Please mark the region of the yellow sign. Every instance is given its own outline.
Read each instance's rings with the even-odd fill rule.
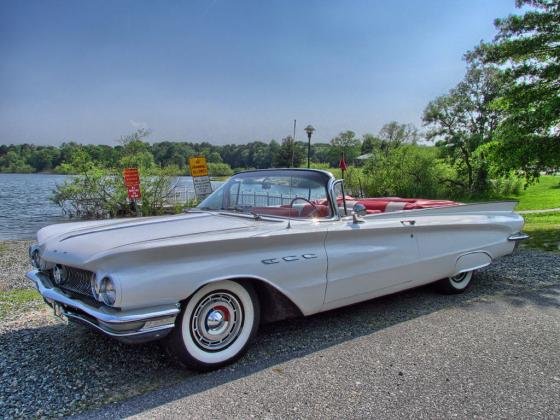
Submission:
[[[208,168],[205,157],[193,157],[189,159],[189,165],[192,178],[194,177],[208,176]]]

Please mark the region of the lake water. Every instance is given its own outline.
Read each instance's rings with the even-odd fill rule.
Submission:
[[[70,219],[62,214],[62,210],[48,199],[56,185],[62,183],[68,177],[64,175],[30,174],[0,174],[0,240],[15,239],[34,239],[37,231],[41,228],[50,224],[77,220]],[[186,189],[192,192],[192,177],[177,177],[177,188],[184,191]]]

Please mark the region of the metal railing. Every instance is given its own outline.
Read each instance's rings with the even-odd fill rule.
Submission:
[[[266,193],[268,194],[261,194],[254,192],[256,193],[243,193],[239,194],[238,199],[238,205],[241,206],[266,207],[276,206],[289,205],[296,196],[284,195],[283,194],[277,195]]]
[[[196,195],[194,189],[187,186],[177,187],[173,188],[169,195],[168,200],[170,204],[184,204],[192,202],[196,200]]]

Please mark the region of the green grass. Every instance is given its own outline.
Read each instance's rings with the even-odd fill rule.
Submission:
[[[531,185],[527,189],[522,191],[520,195],[512,197],[520,202],[516,210],[534,210],[545,209],[560,208],[560,176],[541,176],[539,182]]]
[[[515,211],[532,210],[540,210],[560,208],[560,176],[541,176],[539,182],[532,184],[526,189],[522,189],[518,195],[490,196],[460,197],[456,200],[465,203],[493,201],[504,201],[511,200],[520,202]]]
[[[19,310],[40,304],[42,301],[40,294],[34,289],[18,289],[16,290],[0,292],[0,319],[2,319],[10,312]]]
[[[524,217],[527,223],[538,225],[553,225],[560,226],[560,210],[555,212],[539,213],[525,214]]]
[[[546,251],[560,252],[560,212],[551,212],[549,213],[537,213],[524,215],[526,223],[523,229],[524,232],[528,233],[531,237],[522,243],[523,248],[540,249]]]

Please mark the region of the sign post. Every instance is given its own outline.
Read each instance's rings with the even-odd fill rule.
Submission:
[[[140,216],[140,213],[137,201],[141,199],[140,178],[138,168],[125,168],[123,171],[124,183],[127,188],[128,192],[128,197],[133,205],[136,212],[137,216]]]
[[[212,189],[210,180],[208,172],[208,166],[205,157],[191,157],[188,161],[191,175],[193,179],[195,193],[198,199],[201,200],[205,198],[212,193]]]

